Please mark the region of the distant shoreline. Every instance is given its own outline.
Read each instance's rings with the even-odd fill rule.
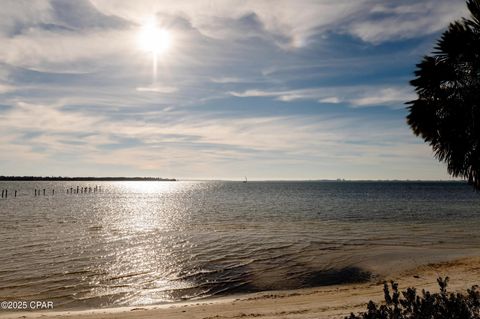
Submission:
[[[84,177],[42,176],[0,176],[0,181],[180,181],[175,178],[147,177]],[[458,179],[442,180],[406,180],[396,179],[376,180],[334,179],[307,179],[303,180],[299,179],[253,179],[248,182],[305,182],[340,183],[344,182],[351,183],[428,183],[457,183],[468,184],[465,180]],[[206,181],[211,182],[237,182],[240,180],[230,179],[191,179],[187,178],[180,180],[185,181],[202,182]]]
[[[146,177],[49,177],[27,176],[0,176],[0,181],[177,181],[173,178]]]

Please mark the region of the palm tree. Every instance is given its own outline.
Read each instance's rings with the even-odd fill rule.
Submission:
[[[433,54],[425,57],[417,66],[415,73],[416,78],[410,82],[415,88],[418,98],[407,103],[409,112],[407,122],[417,136],[421,137],[432,146],[435,156],[439,160],[447,163],[448,173],[455,177],[461,177],[467,180],[476,190],[480,190],[480,0],[468,0],[467,5],[472,17],[451,23],[438,41]]]

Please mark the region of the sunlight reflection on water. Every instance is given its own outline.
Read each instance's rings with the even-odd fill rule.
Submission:
[[[361,267],[376,272],[410,261],[415,262],[453,254],[465,254],[479,248],[480,199],[461,183],[368,183],[250,182],[246,184],[230,182],[101,182],[101,191],[66,195],[66,190],[77,186],[95,189],[96,185],[86,182],[57,182],[51,183],[3,182],[2,188],[20,189],[18,198],[0,201],[0,212],[4,218],[0,231],[2,262],[0,266],[0,299],[11,298],[49,299],[66,308],[148,304],[207,297],[220,294],[273,289],[287,289],[366,279],[366,273],[359,271]],[[56,189],[55,196],[32,196],[34,189]]]

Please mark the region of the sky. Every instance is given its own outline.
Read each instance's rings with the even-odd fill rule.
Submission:
[[[326,179],[449,179],[445,166],[434,158],[430,147],[412,133],[405,120],[407,112],[404,103],[416,97],[410,84],[417,63],[434,49],[435,41],[452,21],[468,14],[464,2],[459,0],[358,0],[220,1],[84,0],[3,0],[0,17],[0,175],[75,176],[154,176],[184,179],[288,179],[303,180]],[[168,39],[143,35],[154,24]],[[162,50],[148,50],[158,42]]]

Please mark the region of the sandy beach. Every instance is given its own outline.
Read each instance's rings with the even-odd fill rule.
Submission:
[[[342,318],[352,312],[362,311],[369,300],[381,301],[383,297],[383,280],[394,280],[398,282],[401,289],[411,286],[417,287],[418,291],[425,289],[435,292],[439,290],[435,279],[439,277],[450,276],[449,291],[464,291],[474,285],[480,283],[480,257],[469,257],[446,262],[419,266],[373,282],[284,291],[274,291],[190,302],[140,307],[130,307],[77,311],[6,312],[0,314],[0,318],[60,318],[85,319],[135,318],[139,319],[154,318],[164,318],[185,319],[189,318],[208,319],[262,318],[268,319],[275,318],[293,318],[297,319],[318,318]]]

